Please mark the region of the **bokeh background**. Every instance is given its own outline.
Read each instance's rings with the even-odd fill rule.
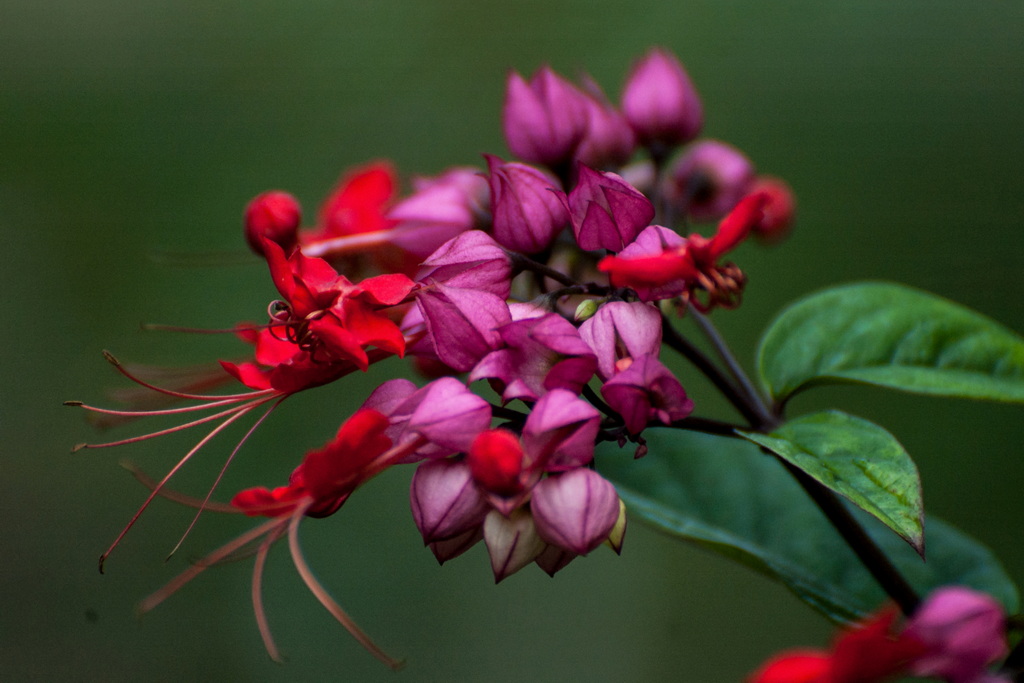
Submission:
[[[98,436],[63,399],[103,403],[106,389],[125,385],[99,354],[106,347],[125,360],[177,365],[236,355],[241,348],[230,338],[139,331],[141,321],[217,328],[260,317],[275,294],[262,265],[243,251],[239,219],[246,200],[264,189],[283,188],[299,196],[310,215],[347,166],[390,158],[404,175],[435,173],[452,164],[479,164],[481,152],[506,153],[498,120],[506,70],[530,73],[545,61],[569,76],[586,69],[616,98],[630,63],[653,44],[669,47],[683,59],[706,104],[706,135],[734,142],[764,171],[788,178],[799,198],[799,222],[791,241],[772,251],[745,244],[735,255],[751,278],[744,307],[715,317],[748,365],[760,330],[783,304],[812,289],[865,277],[903,281],[966,303],[1020,330],[1024,327],[1024,133],[1024,6],[1017,2],[676,1],[362,2],[7,0],[0,7],[0,286],[7,316],[0,407],[0,679],[75,680],[736,681],[779,647],[825,644],[832,627],[774,583],[633,524],[622,557],[599,551],[551,579],[532,567],[495,587],[482,548],[439,568],[412,525],[406,494],[409,472],[392,471],[365,488],[333,519],[303,525],[304,547],[320,578],[370,633],[410,664],[396,677],[363,652],[305,591],[282,547],[273,554],[265,583],[270,621],[289,663],[275,666],[263,652],[249,603],[249,562],[217,568],[140,621],[132,606],[196,558],[249,526],[244,520],[206,515],[175,559],[162,561],[190,520],[190,512],[161,500],[146,514],[99,576],[95,561],[146,494],[117,463],[124,457],[160,474],[198,438],[190,434],[116,450],[67,453],[74,442],[137,434],[141,423]],[[793,402],[795,412],[830,404],[880,422],[900,437],[921,468],[927,506],[997,549],[1011,575],[1023,580],[1021,408],[907,397],[861,387],[814,392]],[[280,482],[305,450],[323,443],[380,378],[368,375],[291,400],[245,448],[222,489]],[[177,482],[181,489],[202,492],[226,455],[225,440],[199,456]]]

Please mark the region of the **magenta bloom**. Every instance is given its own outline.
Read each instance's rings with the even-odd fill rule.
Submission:
[[[655,356],[646,354],[633,359],[630,365],[605,382],[600,391],[610,407],[623,417],[627,431],[635,435],[643,431],[651,420],[656,420],[667,425],[687,417],[693,410],[694,406],[678,379]]]
[[[507,299],[511,292],[512,265],[508,253],[486,233],[479,230],[473,230],[461,234],[445,243],[426,258],[417,280],[441,282],[449,286],[489,292],[503,299]]]
[[[389,209],[387,219],[395,223],[388,238],[389,244],[399,247],[403,252],[420,260],[459,234],[485,226],[489,192],[487,183],[477,168],[453,168],[436,178],[420,178],[414,180],[414,193]]]
[[[584,91],[590,96],[586,99],[588,118],[587,131],[576,151],[575,158],[577,162],[593,168],[613,168],[627,163],[635,150],[636,142],[635,135],[625,116],[610,103],[595,81],[585,76],[583,82]]]
[[[601,306],[596,313],[579,327],[580,335],[597,356],[599,377],[606,381],[620,369],[616,366],[620,361],[644,355],[657,355],[660,349],[662,336],[661,315],[655,307],[647,303],[637,302],[612,301]]]
[[[508,146],[514,155],[528,162],[555,168],[568,164],[587,130],[588,118],[588,97],[545,65],[527,82],[516,71],[509,74],[502,117],[503,129]]]
[[[749,159],[733,146],[714,140],[702,140],[691,145],[673,166],[670,173],[673,194],[682,211],[699,221],[718,220],[727,214],[751,190],[754,179],[754,168]]]
[[[580,248],[587,250],[605,249],[617,252],[632,242],[643,229],[648,226],[655,213],[654,207],[648,199],[619,176],[609,172],[598,172],[580,163],[578,167],[578,183],[568,195],[559,194],[568,210],[574,233]]]
[[[666,50],[654,48],[635,65],[626,82],[622,97],[622,108],[640,143],[649,146],[657,144],[671,147],[695,138],[703,123],[702,105],[694,87],[678,59]]]
[[[518,398],[535,401],[548,391],[558,388],[568,389],[577,395],[594,373],[597,363],[596,358],[575,327],[559,315],[552,313],[539,317],[516,321],[503,326],[499,331],[504,347],[485,356],[470,374],[470,381],[486,378],[494,380],[499,387],[505,402]]]
[[[560,183],[551,175],[534,167],[515,162],[505,162],[493,155],[485,155],[490,172],[491,204],[494,237],[497,242],[510,249],[528,254],[540,252],[549,246],[568,221],[568,214],[555,192],[560,189]]]
[[[438,284],[418,291],[416,302],[422,313],[433,348],[440,360],[454,370],[462,372],[470,370],[483,358],[502,344],[501,335],[497,329],[512,321],[508,307],[504,299],[486,291],[449,287]]]
[[[925,653],[914,659],[911,668],[914,674],[920,676],[940,677],[952,683],[980,683],[985,680],[987,666],[1007,653],[1005,614],[1001,606],[990,596],[962,586],[952,586],[937,590],[928,597],[907,623],[905,632],[923,643],[927,649]]]
[[[424,462],[417,469],[410,486],[410,498],[414,520],[423,537],[425,545],[453,539],[479,528],[491,507],[471,476],[469,465],[464,460],[444,459]]]
[[[619,499],[613,485],[593,470],[581,467],[568,472],[547,477],[535,486],[531,502],[531,508],[538,533],[547,543],[568,550],[577,555],[585,555],[596,548],[607,539],[619,516]]]

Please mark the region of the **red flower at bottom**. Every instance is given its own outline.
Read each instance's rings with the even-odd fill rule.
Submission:
[[[907,672],[912,661],[925,651],[925,646],[916,638],[906,633],[895,633],[893,628],[898,612],[891,608],[881,612],[854,628],[843,632],[836,640],[831,651],[797,650],[784,653],[768,661],[748,679],[748,683],[880,683]]]

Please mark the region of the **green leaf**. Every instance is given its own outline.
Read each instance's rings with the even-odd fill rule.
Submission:
[[[661,530],[731,558],[783,583],[803,600],[837,622],[859,619],[885,602],[885,595],[807,495],[777,460],[749,441],[683,431],[650,429],[645,432],[650,453],[639,461],[632,458],[632,449],[618,449],[613,443],[600,446],[596,461],[599,471],[614,483],[632,519],[642,519]],[[946,583],[966,585],[993,595],[1011,614],[1018,610],[1018,591],[990,551],[974,540],[930,515],[926,524],[927,564],[903,541],[871,517],[854,509],[853,513],[905,577],[922,595]]]
[[[872,422],[838,411],[827,411],[800,417],[786,423],[768,435],[752,432],[738,432],[743,437],[766,448],[812,477],[825,486],[877,518],[903,538],[923,557],[924,553],[923,507],[920,480],[916,466],[901,444],[889,432]]]
[[[813,384],[843,382],[863,383],[923,394],[1011,402],[1024,402],[1024,338],[1004,326],[970,309],[925,292],[890,283],[870,282],[845,285],[811,295],[785,309],[770,326],[759,346],[759,369],[763,381],[776,401],[783,403],[797,392]]]

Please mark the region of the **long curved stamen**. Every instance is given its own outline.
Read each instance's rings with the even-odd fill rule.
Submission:
[[[103,354],[106,360],[123,375],[135,383],[159,393],[178,398],[206,401],[215,400],[235,399],[242,400],[272,393],[274,389],[259,390],[240,394],[218,395],[212,395],[194,394],[166,389],[150,383],[132,373],[115,357],[108,351],[104,350]]]
[[[162,436],[180,431],[225,417],[230,416],[232,421],[240,414],[247,412],[273,398],[268,397],[233,407],[227,410],[186,423],[162,430],[117,441],[93,444],[87,443],[78,444],[72,449],[72,453],[84,449],[89,449],[113,447],[134,443]]]
[[[209,402],[209,403],[170,409],[138,410],[124,410],[103,408],[86,404],[80,401],[65,401],[63,405],[71,407],[80,407],[88,411],[95,413],[125,417],[145,417],[180,414],[205,410],[233,404],[247,400],[251,396],[247,395],[237,398],[231,398]]]
[[[265,647],[272,660],[279,663],[283,660],[273,638],[266,615],[262,597],[262,581],[266,559],[270,548],[284,533],[286,527],[283,523],[278,527],[272,530],[260,544],[256,554],[253,570],[251,591],[254,610],[258,628]]]
[[[159,496],[166,499],[188,507],[205,509],[223,513],[244,514],[242,510],[229,504],[206,500],[201,500],[178,491],[170,490],[165,486],[157,491]],[[132,463],[125,460],[119,464],[131,473],[135,479],[152,491],[156,491],[158,482]]]
[[[156,486],[107,550],[99,557],[99,571],[103,574],[105,561],[142,514],[170,478],[197,452],[216,435],[245,414],[259,405],[259,403],[255,403],[240,410],[226,419],[219,425],[212,430],[191,449],[164,477]]]
[[[279,532],[283,532],[287,524],[287,519],[274,518],[252,529],[210,553],[184,571],[162,587],[139,603],[137,609],[138,614],[145,614],[153,609],[209,567],[219,563],[262,536],[272,532],[277,528]]]
[[[310,497],[305,503],[297,507],[289,518],[288,535],[289,547],[293,561],[297,571],[309,590],[333,617],[371,654],[394,671],[400,669],[405,663],[389,656],[363,631],[329,594],[317,580],[303,557],[298,540],[298,527],[307,510],[316,502]]]
[[[227,469],[242,446],[287,396],[280,399],[270,406],[260,418],[256,421],[239,441],[229,455],[217,476],[208,491],[191,522],[183,534],[165,560],[169,560],[177,551],[194,527],[224,475]]]

